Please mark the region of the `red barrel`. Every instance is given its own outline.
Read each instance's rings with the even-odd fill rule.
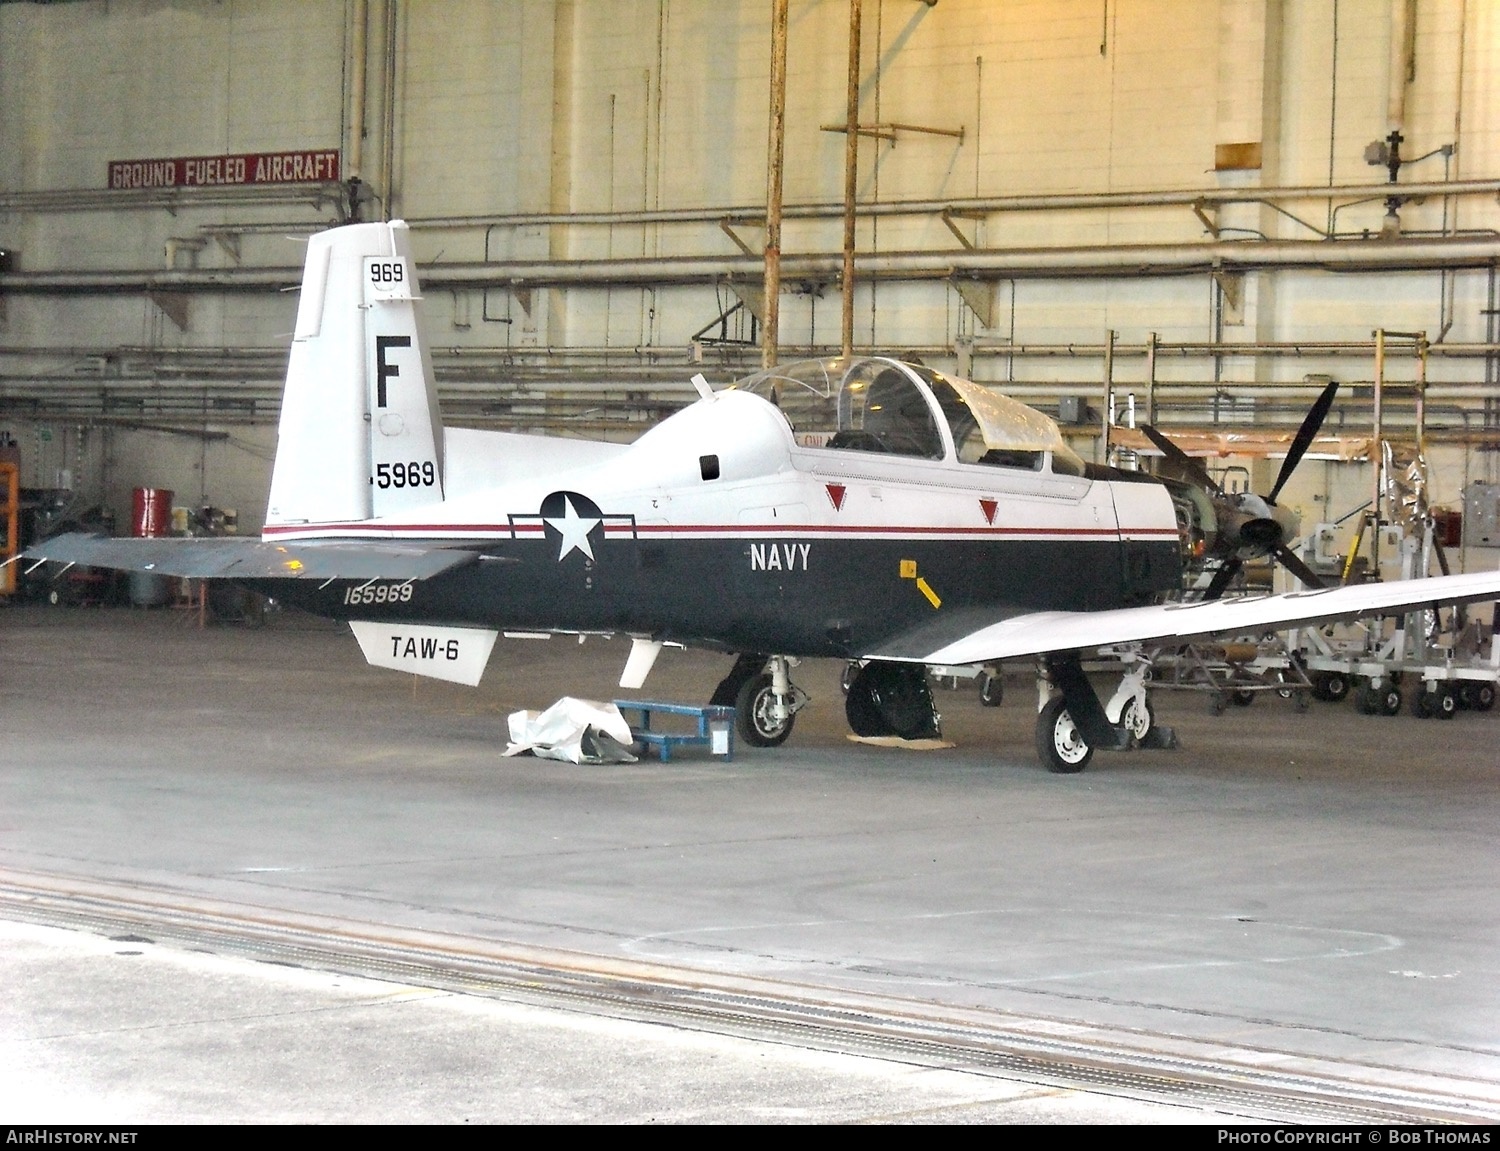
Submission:
[[[169,489],[135,488],[133,495],[132,525],[131,534],[135,537],[159,537],[166,536],[170,527],[172,502],[175,493]]]

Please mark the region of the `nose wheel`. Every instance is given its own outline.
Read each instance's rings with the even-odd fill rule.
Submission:
[[[741,740],[752,747],[779,747],[791,735],[796,715],[790,712],[778,716],[773,677],[768,672],[745,682],[738,691],[736,699],[736,727]]]
[[[809,697],[789,681],[789,670],[794,661],[784,656],[747,653],[739,656],[733,668],[718,685],[710,701],[712,705],[736,707],[736,731],[744,744],[755,747],[776,747],[785,742],[792,732],[796,712],[809,701]]]

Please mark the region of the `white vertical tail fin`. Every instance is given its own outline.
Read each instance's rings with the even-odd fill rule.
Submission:
[[[282,405],[278,447],[266,520],[268,526],[349,522],[381,517],[443,501],[442,429],[430,363],[418,322],[419,290],[404,222],[395,222],[345,226],[314,236],[309,243],[301,296]]]

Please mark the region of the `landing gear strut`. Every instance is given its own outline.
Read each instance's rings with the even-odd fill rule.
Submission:
[[[1087,766],[1096,747],[1117,750],[1138,746],[1175,747],[1175,735],[1168,729],[1156,727],[1146,688],[1151,664],[1145,659],[1136,660],[1107,704],[1103,706],[1085,674],[1077,652],[1047,657],[1038,680],[1039,712],[1034,735],[1038,756],[1050,772],[1068,774],[1080,772]]]
[[[790,683],[789,670],[794,661],[785,656],[748,653],[739,656],[733,668],[717,687],[710,701],[711,705],[736,707],[736,729],[743,743],[756,747],[772,747],[782,745],[790,735],[794,725],[795,713],[809,701],[810,697]]]

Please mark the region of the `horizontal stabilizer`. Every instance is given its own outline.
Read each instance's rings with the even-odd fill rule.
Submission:
[[[22,560],[59,562],[131,572],[146,572],[183,578],[250,580],[281,578],[314,579],[425,579],[476,561],[477,554],[471,550],[374,542],[331,544],[314,541],[283,543],[246,538],[110,538],[73,533],[42,541],[24,552]]]
[[[866,658],[948,665],[966,665],[1137,641],[1184,640],[1215,634],[1243,634],[1382,614],[1393,615],[1428,607],[1500,599],[1500,572],[1489,571],[1434,578],[1357,585],[1270,595],[1086,612],[1048,611],[1014,615],[920,652],[908,636],[895,636],[879,645],[879,650],[862,653]]]

